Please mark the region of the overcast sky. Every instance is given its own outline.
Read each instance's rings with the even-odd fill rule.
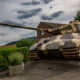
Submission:
[[[80,7],[80,0],[0,0],[0,22],[2,22],[14,24],[26,25],[34,27],[37,27],[41,20],[42,21],[46,21],[56,23],[67,23],[72,20],[73,20],[77,12],[78,9],[79,11]],[[0,46],[3,45],[4,45],[10,42],[18,40],[24,38],[29,37],[36,36],[36,32],[34,31],[21,29],[17,29],[13,28],[0,26]]]

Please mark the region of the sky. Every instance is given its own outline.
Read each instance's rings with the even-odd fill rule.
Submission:
[[[73,20],[78,10],[80,10],[80,0],[0,0],[0,22],[3,22],[11,24],[16,24],[29,26],[33,27],[37,27],[41,21],[55,23],[61,23],[66,24]],[[36,31],[29,30],[19,29],[8,27],[0,26],[0,46],[4,45],[10,42],[22,39],[24,38],[36,36]]]

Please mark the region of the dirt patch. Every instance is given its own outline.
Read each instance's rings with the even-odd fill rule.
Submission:
[[[12,44],[14,45],[10,45],[0,46],[0,49],[9,48],[15,48],[16,46],[16,44]]]

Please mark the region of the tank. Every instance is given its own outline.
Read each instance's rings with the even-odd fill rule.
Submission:
[[[19,28],[21,28],[35,30],[45,31],[54,35],[56,36],[46,38],[42,38],[39,42],[31,46],[29,50],[30,54],[29,55],[32,60],[43,59],[53,59],[53,58],[57,59],[61,59],[74,60],[79,60],[80,58],[80,22],[78,21],[73,21],[68,24],[63,26],[57,27],[59,28],[47,29],[48,30],[44,29],[45,30],[38,28],[34,28],[26,26],[22,26],[10,24],[0,23],[0,25],[9,26]]]
[[[53,59],[51,58],[59,59],[74,60],[79,60],[80,58],[80,22],[78,21],[74,21],[72,22],[71,22],[68,24],[64,26],[60,26],[59,28],[50,29],[46,30],[48,32],[54,34],[55,34],[57,35],[52,37],[46,38],[41,39],[38,43],[37,43],[31,46],[29,50],[31,54],[30,55],[31,58],[34,59]],[[34,57],[32,56],[35,55]]]
[[[31,46],[29,50],[31,52],[29,53],[37,51],[37,56],[35,57],[39,57],[35,59],[49,59],[53,58],[62,59],[69,59],[67,60],[74,59],[79,59],[80,57],[80,33],[67,33],[67,34],[55,36],[48,38],[41,39],[39,42]],[[34,59],[36,58],[32,56],[31,55],[33,54],[30,54],[31,58]],[[34,54],[35,56],[35,53]]]

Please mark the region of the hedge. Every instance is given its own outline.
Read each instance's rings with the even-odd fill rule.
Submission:
[[[28,53],[29,49],[28,47],[22,47],[20,48],[10,48],[0,49],[0,56],[2,59],[0,61],[0,68],[4,69],[3,70],[7,69],[9,64],[8,57],[10,54],[14,52],[15,54],[15,52],[19,52],[23,54],[24,56],[24,62],[26,62],[30,60],[29,57],[29,51]]]

